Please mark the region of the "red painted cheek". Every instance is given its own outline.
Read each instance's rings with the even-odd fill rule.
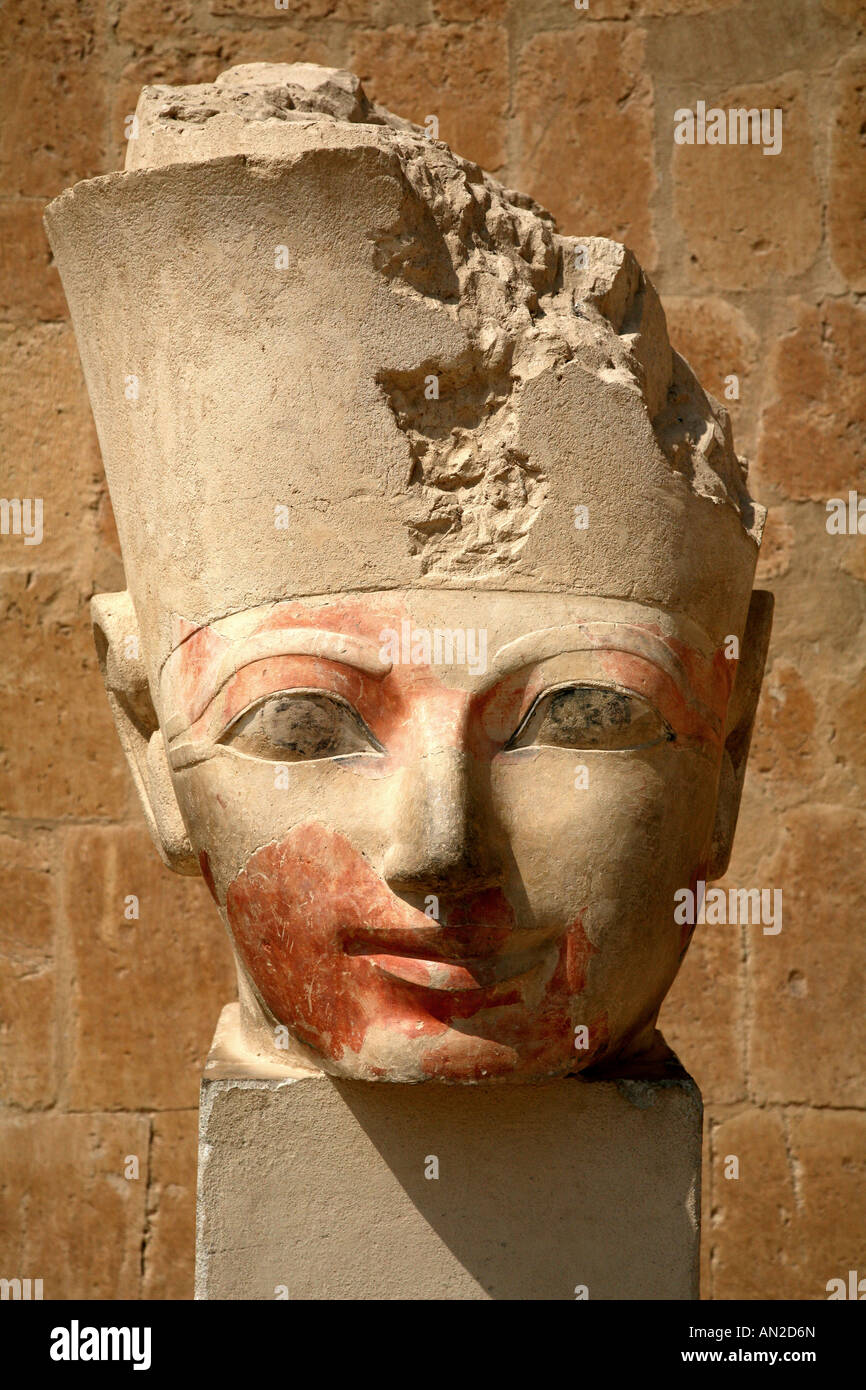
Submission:
[[[407,931],[429,924],[429,919],[397,898],[345,838],[315,824],[298,826],[280,843],[259,849],[228,889],[226,905],[230,926],[247,968],[275,1017],[291,1026],[305,1043],[336,1062],[347,1049],[358,1052],[371,1025],[414,1035],[444,1031],[444,1023],[421,1016],[406,987],[383,977],[364,956],[345,952],[344,946],[368,932]]]

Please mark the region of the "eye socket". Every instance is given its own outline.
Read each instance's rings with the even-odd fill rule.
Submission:
[[[354,709],[340,697],[318,691],[300,690],[271,695],[238,717],[220,738],[221,744],[252,757],[281,762],[293,762],[340,757],[358,753],[384,752],[383,748]]]
[[[532,746],[561,747],[575,749],[625,750],[649,747],[675,738],[674,732],[653,707],[639,695],[610,688],[572,684],[547,691],[537,698],[506,748],[510,749]]]

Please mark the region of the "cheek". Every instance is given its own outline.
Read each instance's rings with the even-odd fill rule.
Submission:
[[[588,751],[530,750],[504,756],[494,761],[492,788],[496,814],[509,841],[517,877],[536,921],[542,926],[569,920],[581,906],[601,901],[619,903],[624,915],[635,915],[643,923],[650,917],[663,932],[672,922],[674,889],[687,886],[695,867],[705,860],[713,823],[716,771],[702,755],[663,748],[642,758]]]
[[[343,949],[364,929],[383,930],[415,926],[420,915],[393,895],[360,854],[344,838],[317,824],[299,825],[281,841],[258,850],[228,887],[226,902],[228,922],[244,962],[274,1017],[294,1028],[304,1042],[337,1061],[346,1049],[359,1053],[371,1024],[416,1036],[443,1030],[437,1021],[420,1022],[409,998],[380,976],[368,961]]]
[[[199,859],[206,882],[222,904],[229,884],[261,847],[282,843],[294,828],[314,818],[361,849],[370,861],[378,866],[391,840],[394,796],[394,769],[347,768],[323,763],[295,764],[281,771],[279,764],[239,758],[223,750],[193,768],[174,773],[173,780],[178,802],[196,854],[207,853],[208,873]]]

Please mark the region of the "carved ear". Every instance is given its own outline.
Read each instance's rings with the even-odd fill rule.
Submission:
[[[129,593],[100,594],[91,600],[91,616],[99,664],[120,741],[127,759],[150,832],[163,863],[180,874],[197,875],[200,871],[187,834],[173,788],[165,746],[151,696],[143,660],[137,620]]]
[[[726,872],[731,854],[757,703],[762,682],[772,623],[774,597],[769,591],[753,591],[726,723],[726,735],[717,802],[716,816],[709,862],[706,874],[707,881],[718,879]]]

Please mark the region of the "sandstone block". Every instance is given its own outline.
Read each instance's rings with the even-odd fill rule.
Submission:
[[[778,340],[772,358],[767,408],[762,413],[756,461],[757,475],[790,499],[826,501],[831,496],[847,497],[848,489],[866,490],[866,312],[846,302],[832,300],[817,307],[798,305],[795,326]]]
[[[751,1011],[749,1075],[760,1100],[808,1103],[824,1106],[862,1106],[866,1100],[866,1049],[861,1030],[852,1028],[852,1020],[860,1016],[866,965],[866,944],[860,929],[862,876],[859,850],[866,832],[866,815],[841,807],[815,804],[796,807],[788,812],[780,848],[763,866],[761,886],[782,889],[784,910],[782,931],[776,936],[752,929],[749,975]]]
[[[191,1299],[193,1295],[194,1272],[196,1168],[198,1112],[193,1109],[163,1112],[154,1115],[147,1200],[148,1208],[147,1231],[141,1297],[148,1299]]]
[[[7,321],[63,319],[67,316],[66,302],[42,224],[42,200],[27,200],[0,202],[0,318]]]
[[[0,1227],[3,1231],[3,1277],[42,1278],[44,1299],[137,1299],[140,1295],[140,1254],[144,1230],[149,1122],[145,1116],[53,1113],[23,1118],[7,1118],[0,1122],[0,1170],[4,1174],[0,1195]],[[139,1178],[124,1178],[128,1157],[138,1158]]]
[[[472,159],[494,173],[505,163],[505,125],[508,106],[508,53],[506,32],[489,24],[466,29],[452,24],[414,30],[398,25],[383,31],[365,29],[352,36],[350,65],[360,78],[369,97],[423,127],[428,114],[438,117],[438,137],[466,159]]]
[[[120,755],[115,749],[111,716],[105,704],[87,611],[77,585],[67,570],[8,570],[0,574],[0,615],[5,626],[8,653],[0,680],[0,801],[9,815],[28,818],[101,817],[123,815],[129,803],[130,783]],[[3,536],[1,546],[22,545],[21,537]],[[46,516],[46,527],[52,526],[50,511]]]
[[[75,981],[74,1021],[68,1039],[69,1103],[77,1109],[175,1109],[195,1104],[198,1077],[214,1021],[223,1003],[234,994],[234,976],[229,949],[203,882],[166,874],[145,834],[137,829],[80,827],[69,832],[66,857],[68,926]]]
[[[537,34],[526,42],[519,58],[515,99],[520,147],[516,174],[521,184],[556,217],[562,232],[572,235],[604,235],[627,244],[651,271],[656,261],[656,245],[651,224],[650,203],[655,186],[652,153],[652,91],[646,72],[642,34],[625,26],[577,26],[570,32]]]
[[[0,12],[0,47],[6,56],[4,62],[3,110],[0,125],[0,194],[51,197],[71,182],[100,174],[107,169],[105,144],[107,19],[97,0],[49,0],[36,7],[23,0],[8,0]]]
[[[777,155],[765,155],[759,144],[674,144],[674,107],[686,109],[691,103],[678,101],[669,110],[674,184],[674,210],[687,245],[695,283],[733,290],[751,289],[802,273],[813,263],[821,240],[821,198],[814,167],[807,97],[802,73],[765,83],[744,85],[706,95],[708,108],[782,110],[782,147]]]

